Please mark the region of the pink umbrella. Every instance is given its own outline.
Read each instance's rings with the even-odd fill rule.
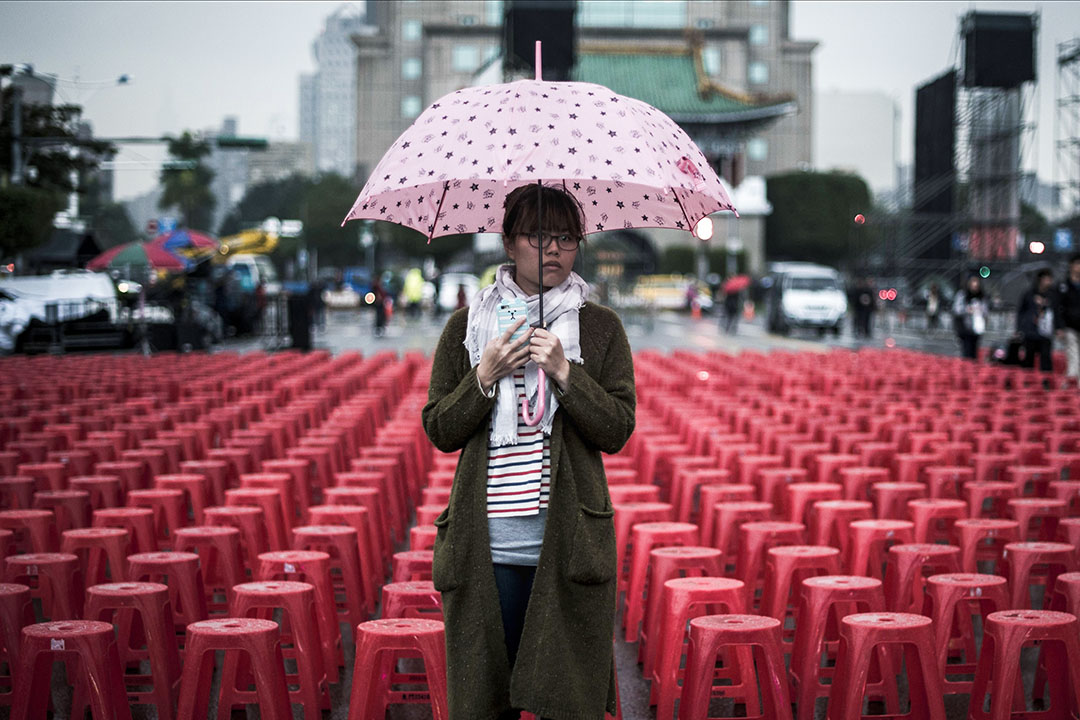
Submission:
[[[720,210],[736,211],[702,152],[679,126],[659,110],[643,102],[617,94],[600,85],[578,82],[547,82],[540,79],[540,48],[537,42],[536,79],[491,86],[465,88],[445,96],[427,108],[384,154],[342,224],[353,219],[383,220],[411,227],[431,238],[471,232],[500,232],[504,196],[523,183],[555,184],[576,197],[585,211],[586,233],[637,227],[658,227],[693,231],[700,219]],[[538,307],[543,326],[543,293]],[[541,403],[535,420],[544,413]]]

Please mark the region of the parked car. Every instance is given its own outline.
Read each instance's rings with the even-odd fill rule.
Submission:
[[[675,274],[645,275],[639,277],[630,293],[636,301],[657,309],[678,310],[689,309],[690,288],[695,286],[697,300],[702,310],[710,311],[713,305],[710,287],[706,283],[698,282],[694,277]]]
[[[841,331],[848,306],[840,275],[836,269],[815,263],[773,263],[768,267],[770,280],[766,296],[765,316],[767,331],[785,335],[793,328],[813,328],[823,335],[828,330],[838,335]]]

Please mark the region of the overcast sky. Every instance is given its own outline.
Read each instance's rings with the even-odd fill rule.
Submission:
[[[224,116],[237,115],[241,134],[295,139],[298,125],[298,74],[315,69],[310,48],[324,20],[341,2],[158,2],[0,2],[0,63],[32,63],[38,71],[59,76],[61,99],[83,105],[97,135],[105,137],[158,135],[219,126]],[[914,87],[941,72],[958,59],[957,18],[970,9],[1042,11],[1038,52],[1040,79],[1037,148],[1030,163],[1047,180],[1052,176],[1053,110],[1056,44],[1080,32],[1080,2],[879,2],[797,0],[792,13],[792,36],[821,42],[814,56],[814,81],[818,90],[876,90],[894,97],[902,106],[901,162],[911,162]],[[128,163],[160,159],[161,151],[141,145],[124,151],[117,175],[117,195],[123,198],[152,186],[157,173]],[[123,74],[131,75],[131,84],[117,87],[113,80]]]

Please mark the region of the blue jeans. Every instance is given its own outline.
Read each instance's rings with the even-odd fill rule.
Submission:
[[[506,647],[511,669],[515,663],[524,624],[525,615],[531,592],[536,569],[534,566],[512,565],[494,563],[493,568],[498,592],[503,624]]]

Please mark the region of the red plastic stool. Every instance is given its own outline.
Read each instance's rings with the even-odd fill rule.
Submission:
[[[422,495],[421,504],[431,504],[445,506],[449,504],[450,488],[444,488],[426,487],[421,490]]]
[[[1049,600],[1048,593],[1044,592],[1043,602],[1032,608],[1031,586],[1043,585],[1045,590],[1053,589],[1054,580],[1060,573],[1076,571],[1075,549],[1071,545],[1053,542],[1015,542],[1005,546],[1003,561],[1011,592],[1012,609],[1023,610],[1031,609],[1041,610],[1044,603]]]
[[[717,527],[716,518],[716,504],[723,502],[754,502],[757,495],[757,489],[752,486],[737,484],[708,484],[700,487],[700,511],[698,515],[699,533],[699,543],[703,545],[712,545],[714,541]],[[768,517],[756,518],[762,520],[772,519]],[[725,561],[733,561],[732,557]]]
[[[674,713],[675,701],[679,696],[684,673],[680,670],[686,635],[687,620],[714,612],[740,613],[744,612],[745,589],[741,581],[728,578],[712,577],[688,577],[668,580],[664,584],[660,604],[662,610],[657,635],[657,651],[652,679],[650,704],[655,698],[657,706],[657,718],[671,718]]]
[[[240,533],[241,555],[245,569],[249,572],[258,565],[258,555],[269,550],[269,545],[262,507],[238,505],[236,506],[218,506],[207,508],[204,514],[207,525],[235,527]]]
[[[628,484],[609,487],[609,495],[613,504],[619,504],[649,502],[660,502],[660,487],[655,485]],[[440,512],[445,505],[434,504],[429,507],[433,510],[438,507]]]
[[[849,523],[850,542],[847,569],[850,574],[877,578],[883,580],[883,570],[887,557],[887,548],[893,544],[908,544],[914,542],[914,524],[905,520],[859,520]]]
[[[264,487],[242,487],[226,490],[226,507],[245,506],[258,507],[263,510],[263,518],[270,550],[283,550],[288,548],[287,540],[286,525],[284,518],[284,499],[278,490]]]
[[[305,582],[314,588],[316,608],[323,651],[323,664],[330,683],[337,683],[339,679],[339,668],[344,665],[341,630],[338,620],[330,568],[330,555],[321,551],[291,550],[264,553],[259,556],[260,563],[255,576],[261,581],[282,580]]]
[[[65,530],[88,527],[90,519],[90,502],[89,493],[83,490],[70,489],[55,491],[39,491],[35,493],[33,507],[37,509],[52,510],[56,521],[57,532],[62,534]]]
[[[355,628],[357,636],[355,662],[349,706],[349,720],[367,720],[385,717],[387,706],[392,704],[415,703],[430,704],[434,720],[448,720],[444,627],[443,623],[435,620],[412,618],[398,618],[368,621]],[[396,665],[400,658],[422,657],[425,672],[421,674],[398,673]],[[404,683],[413,684],[426,683],[427,691],[410,690],[404,691],[393,689]]]
[[[51,510],[34,509],[0,510],[0,528],[11,530],[15,534],[14,543],[16,552],[30,552],[39,553],[54,552],[58,547],[58,536],[56,530],[54,514]]]
[[[433,550],[417,550],[415,551],[403,551],[394,554],[392,561],[392,582],[405,582],[421,580],[432,580],[432,574]]]
[[[40,491],[50,490],[55,491],[67,489],[67,467],[62,463],[54,462],[21,463],[17,468],[17,476],[31,477],[35,478],[35,490]]]
[[[304,492],[297,489],[294,476],[286,472],[260,472],[241,475],[240,480],[240,488],[268,488],[276,490],[282,500],[284,513],[283,517],[286,536],[290,534],[293,526],[300,524],[306,516],[310,504],[307,497],[310,491]]]
[[[160,719],[165,720],[172,718],[179,688],[181,666],[167,586],[157,583],[120,582],[92,586],[87,589],[85,616],[87,620],[110,622],[117,627],[119,639],[118,650],[121,665],[126,670],[123,676],[128,702],[132,704],[153,704]],[[141,674],[139,665],[144,662],[149,662],[149,673]],[[137,625],[133,622],[137,615],[139,621]]]
[[[1066,500],[1068,503],[1068,508],[1067,515],[1073,517],[1080,516],[1080,481],[1075,480],[1069,481],[1060,480],[1050,481],[1048,488],[1048,496],[1053,498]]]
[[[944,701],[931,620],[920,615],[901,613],[863,613],[845,616],[840,622],[840,641],[833,683],[830,690],[829,717],[841,720],[856,720],[863,717],[862,710],[869,669],[877,647],[881,645],[892,646],[901,645],[905,652],[911,710],[910,717],[931,720],[945,720]],[[891,671],[882,671],[889,685]]]
[[[377,548],[371,535],[374,525],[369,519],[369,511],[367,507],[355,505],[318,505],[309,508],[307,522],[312,525],[344,525],[352,527],[357,531],[358,552],[362,576],[366,580],[363,587],[365,608],[369,616],[374,613],[378,597],[378,587],[382,584],[384,577],[377,553]]]
[[[933,444],[932,450],[939,455],[944,466],[970,468],[970,459],[974,449],[972,444],[968,442],[953,442],[939,442]]]
[[[1050,601],[1050,610],[1066,612],[1076,615],[1080,612],[1080,572],[1060,573],[1055,580]]]
[[[801,582],[799,591],[798,622],[795,633],[791,662],[792,687],[795,695],[799,720],[812,720],[815,716],[815,701],[829,696],[830,686],[825,681],[833,678],[837,644],[839,640],[839,619],[849,614],[884,611],[885,603],[881,581],[873,578],[836,575],[807,578]],[[880,686],[882,682],[880,670],[871,682]],[[879,688],[878,692],[888,697],[886,688]],[[822,666],[823,654],[831,661]],[[878,669],[884,664],[878,659]]]
[[[382,619],[405,618],[414,618],[442,620],[442,611],[441,594],[435,590],[431,581],[412,581],[414,582],[389,583],[382,586],[381,595]]]
[[[203,579],[199,564],[199,557],[196,553],[180,552],[152,552],[135,554],[128,557],[129,580],[133,582],[159,582],[168,586],[176,631],[181,634],[188,624],[206,619],[208,615]]]
[[[809,544],[831,546],[841,549],[841,557],[847,557],[849,541],[848,526],[853,520],[873,519],[873,507],[871,502],[863,500],[826,500],[815,502],[810,512]]]
[[[335,599],[335,606],[339,622],[348,622],[352,628],[367,618],[364,601],[364,579],[360,564],[356,529],[345,526],[302,526],[293,529],[294,550],[313,550],[325,552],[330,556],[330,572],[336,588],[343,592],[343,601],[339,604]]]
[[[1012,498],[1007,501],[1008,515],[1018,522],[1019,537],[1021,541],[1054,541],[1057,536],[1057,531],[1060,520],[1067,516],[1068,504],[1066,500],[1041,497],[1037,498]]]
[[[791,522],[758,521],[743,523],[738,529],[738,552],[735,564],[735,576],[743,582],[746,588],[748,608],[755,608],[757,591],[762,587],[764,578],[765,553],[770,548],[785,545],[802,545],[806,543],[806,527],[800,522]]]
[[[1060,474],[1053,466],[1039,465],[1019,465],[1006,468],[1006,480],[1015,484],[1021,496],[1028,495],[1036,497],[1046,497],[1049,483],[1060,479]]]
[[[101,583],[122,581],[127,578],[126,561],[130,544],[130,535],[126,530],[119,528],[82,528],[64,531],[61,543],[61,552],[74,554],[79,557],[81,573],[87,587]]]
[[[1058,528],[1056,541],[1065,542],[1077,549],[1078,563],[1080,563],[1080,517],[1067,517],[1060,520]]]
[[[907,501],[908,517],[914,524],[913,531],[916,543],[949,542],[952,536],[952,527],[956,520],[968,518],[968,506],[964,501],[955,499],[941,499],[919,498]]]
[[[145,487],[147,472],[143,461],[108,461],[94,463],[93,470],[96,475],[113,476],[119,478],[121,485],[121,496],[128,491]]]
[[[224,503],[224,491],[228,486],[231,468],[229,464],[222,460],[188,460],[180,463],[180,471],[184,474],[199,474],[207,479],[209,490],[208,503],[215,505],[220,505]]]
[[[117,476],[109,475],[79,475],[69,478],[69,487],[73,490],[82,490],[88,493],[91,510],[110,507],[119,507],[122,503],[122,492],[121,481]]]
[[[0,583],[0,705],[10,705],[13,697],[14,674],[17,667],[21,632],[22,628],[35,622],[33,603],[30,588],[24,584]]]
[[[629,579],[629,554],[631,539],[631,529],[633,525],[642,522],[668,522],[672,520],[673,507],[670,503],[650,502],[646,503],[613,504],[616,542],[618,583],[617,592],[625,589]]]
[[[205,524],[204,512],[206,507],[213,505],[209,481],[205,475],[198,473],[178,473],[155,476],[154,481],[156,489],[178,490],[183,493],[184,507],[183,519],[186,526],[189,515],[196,526]]]
[[[245,569],[242,562],[240,532],[237,528],[224,526],[194,526],[176,530],[174,544],[174,551],[196,553],[199,557],[209,615],[227,614],[228,593],[234,585],[245,582]]]
[[[285,673],[288,686],[297,686],[297,690],[290,690],[290,700],[302,705],[306,711],[315,712],[317,708],[329,709],[330,699],[327,678],[322,662],[323,647],[320,640],[314,588],[309,583],[284,581],[262,581],[236,585],[230,594],[229,616],[239,618],[250,617],[275,618],[275,610],[282,610],[280,619],[282,652],[285,660],[295,662],[296,674]]]
[[[35,481],[32,477],[9,475],[0,478],[0,508],[22,510],[32,508]]]
[[[843,488],[840,484],[824,482],[808,482],[804,483],[792,483],[786,487],[785,500],[784,504],[786,519],[791,522],[800,522],[806,525],[810,524],[809,512],[815,502],[829,500],[838,500],[842,498]]]
[[[801,581],[809,577],[825,575],[839,575],[841,571],[840,551],[835,547],[800,545],[775,547],[766,551],[765,580],[760,608],[761,614],[775,618],[785,624],[788,617],[796,615],[798,598],[797,590]],[[794,640],[794,630],[785,628],[782,634],[785,644]],[[799,622],[796,616],[795,626]]]
[[[973,481],[974,475],[973,469],[969,467],[964,467],[935,465],[925,468],[924,473],[927,480],[929,495],[930,499],[959,499],[961,495],[961,489],[968,482]]]
[[[70,553],[32,553],[10,556],[5,559],[4,582],[29,586],[33,597],[40,600],[44,619],[55,621],[79,619],[82,615],[84,596],[84,587],[77,556]]]
[[[387,568],[394,550],[390,534],[390,521],[385,515],[381,489],[377,487],[349,487],[327,488],[322,495],[326,505],[358,505],[366,508],[368,512],[368,532],[371,544],[375,551],[375,556],[383,570]],[[441,505],[445,508],[449,500]]]
[[[689,644],[679,716],[692,720],[707,719],[710,700],[715,697],[728,698],[746,706],[747,717],[777,719],[791,716],[787,677],[780,642],[780,621],[771,618],[749,615],[711,615],[690,620]],[[737,657],[735,673],[741,677],[738,685],[713,686],[717,657]],[[754,667],[747,662],[752,656],[760,681],[760,702],[758,683],[754,682]],[[752,654],[737,650],[752,648]],[[762,713],[753,715],[748,713],[759,709]]]
[[[658,643],[652,640],[657,637],[662,620],[661,603],[664,593],[664,584],[667,580],[682,577],[699,577],[704,576],[719,577],[723,574],[722,557],[718,549],[699,546],[655,547],[650,553],[650,564],[649,587],[659,590],[648,594],[642,630],[639,636],[638,661],[643,664],[645,677],[652,677]]]
[[[734,477],[736,483],[756,485],[759,472],[766,469],[774,469],[783,467],[783,457],[779,455],[753,455],[747,454],[736,457]]]
[[[893,545],[888,550],[888,555],[884,586],[888,609],[895,612],[921,612],[924,596],[925,578],[933,574],[960,573],[960,548],[950,545],[915,543]]]
[[[943,693],[948,694],[970,693],[972,682],[962,676],[974,675],[977,656],[975,644],[976,638],[972,616],[979,615],[984,623],[987,615],[993,612],[1009,609],[1009,596],[1006,579],[998,576],[964,573],[933,575],[927,579],[925,599],[921,614],[933,620],[939,665],[943,674]]]
[[[971,694],[973,698],[990,697],[989,711],[983,712],[983,702],[972,702],[968,716],[974,720],[1004,720],[1012,717],[1069,716],[1080,700],[1080,629],[1076,616],[1060,612],[1025,610],[1009,610],[991,613],[986,617],[982,649],[978,659]],[[1032,644],[1038,645],[1040,655],[1038,668],[1045,673],[1049,681],[1051,713],[1023,713],[1025,707],[1020,677],[1022,648]],[[1036,697],[1041,695],[1042,683],[1038,684]]]
[[[871,491],[875,505],[877,518],[897,520],[908,518],[907,503],[911,499],[925,498],[927,494],[927,486],[922,483],[879,482],[873,485]]]
[[[230,715],[234,707],[250,703],[258,703],[261,718],[268,720],[292,720],[293,715],[285,676],[278,624],[270,620],[233,618],[223,618],[196,622],[188,626],[185,641],[190,656],[183,669],[177,717],[182,719],[202,717],[209,704],[214,665],[215,651],[222,650],[226,655],[222,674],[219,711]],[[250,660],[250,678],[238,677],[238,657],[243,652]],[[237,680],[252,681],[253,690],[247,685],[238,687]]]
[[[172,547],[174,533],[178,529],[188,525],[183,491],[175,489],[144,489],[127,492],[126,501],[128,507],[144,507],[152,510],[154,518],[155,535],[159,549],[167,549]]]
[[[977,452],[972,454],[971,459],[974,471],[974,478],[976,482],[997,481],[1006,481],[1006,469],[1017,462],[1012,453]]]
[[[978,562],[990,562],[995,567],[1000,560],[1005,547],[1009,543],[1019,541],[1018,523],[1012,520],[985,518],[971,518],[956,521],[953,526],[954,542],[961,547],[961,570],[966,573],[978,573]]]
[[[30,625],[22,629],[18,662],[22,670],[15,678],[11,718],[45,718],[51,694],[51,671],[54,660],[66,660],[69,668],[78,667],[71,717],[83,717],[85,704],[89,706],[95,720],[130,720],[131,715],[125,692],[113,627],[108,623],[94,621],[63,620]]]
[[[738,550],[738,529],[744,522],[763,521],[770,520],[773,512],[773,505],[767,502],[755,501],[726,501],[715,503],[713,509],[713,520],[714,526],[711,543],[703,543],[718,548],[723,554],[726,564],[734,564]],[[703,526],[703,538],[706,530]]]
[[[435,540],[437,535],[437,528],[433,525],[418,525],[410,528],[408,546],[410,550],[428,550],[433,549]]]
[[[92,526],[99,528],[118,528],[127,530],[131,541],[129,552],[148,552],[155,551],[157,547],[153,518],[153,510],[145,507],[119,507],[115,508],[104,508],[93,511],[93,517]]]
[[[759,490],[756,499],[767,502],[773,503],[774,507],[781,507],[786,494],[784,489],[788,486],[797,483],[807,482],[807,471],[802,468],[786,468],[780,467],[760,470],[757,475],[757,486]]]
[[[636,642],[645,610],[645,594],[653,589],[648,586],[650,553],[653,548],[664,546],[687,546],[696,544],[698,533],[697,526],[689,523],[667,522],[646,522],[635,524],[631,529],[631,563],[623,619],[626,642]]]
[[[0,528],[0,565],[8,555],[16,554],[15,541],[15,532],[11,530]]]

